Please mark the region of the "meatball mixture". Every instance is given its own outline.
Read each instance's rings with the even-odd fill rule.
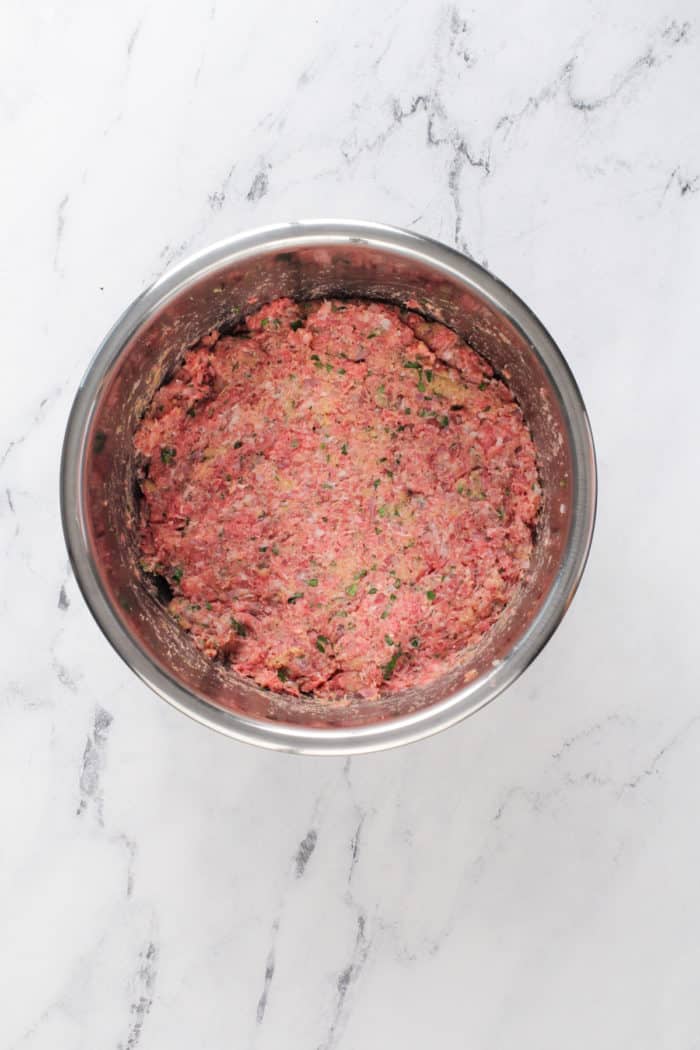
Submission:
[[[213,331],[188,352],[175,376],[158,390],[136,434],[142,496],[140,538],[143,570],[165,576],[172,590],[171,613],[206,655],[228,661],[237,671],[270,690],[338,700],[350,695],[368,698],[424,683],[455,664],[494,624],[529,569],[540,496],[535,449],[523,416],[509,389],[484,360],[451,330],[414,312],[370,301],[293,301],[280,298],[247,317],[232,336]]]

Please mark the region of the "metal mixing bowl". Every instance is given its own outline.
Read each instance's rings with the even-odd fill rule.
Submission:
[[[420,739],[460,720],[489,702],[521,674],[549,639],[567,609],[583,572],[592,536],[596,497],[596,472],[592,436],[581,395],[560,351],[533,313],[507,287],[474,262],[443,245],[412,233],[376,224],[316,221],[265,228],[222,242],[187,260],[155,283],[128,308],[102,343],[80,386],[68,422],[61,463],[61,502],[64,533],[76,578],[95,619],[114,648],[143,681],[182,712],[232,737],[272,748],[303,753],[346,754],[380,749]],[[258,305],[281,296],[306,299],[331,295],[360,296],[402,304],[416,298],[426,314],[452,327],[508,379],[531,428],[537,450],[544,494],[531,575],[484,641],[458,665],[428,686],[379,698],[333,703],[270,694],[221,664],[207,660],[166,613],[162,598],[139,570],[135,534],[138,507],[131,436],[154,391],[171,374],[184,351],[203,334]]]

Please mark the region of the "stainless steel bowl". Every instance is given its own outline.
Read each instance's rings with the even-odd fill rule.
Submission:
[[[145,683],[185,714],[232,737],[276,749],[302,753],[343,754],[382,749],[422,738],[461,720],[489,702],[520,675],[546,643],[567,610],[585,566],[593,530],[596,496],[596,471],[592,437],[582,398],[562,355],[544,327],[518,297],[479,265],[445,246],[416,234],[376,224],[335,221],[312,221],[265,228],[222,242],[187,260],[155,283],[128,308],[102,343],[79,388],[67,426],[61,465],[61,505],[65,538],[78,583],[97,622],[118,653]],[[340,704],[277,696],[202,656],[168,616],[159,597],[139,572],[135,536],[137,494],[131,441],[136,424],[157,387],[167,378],[183,353],[202,334],[252,307],[281,296],[305,299],[336,294],[380,299],[402,304],[417,298],[425,313],[451,326],[508,378],[529,423],[538,452],[544,496],[531,577],[480,646],[427,688],[409,690],[373,701],[353,700]]]

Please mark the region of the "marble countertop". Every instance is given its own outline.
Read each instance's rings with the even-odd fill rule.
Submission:
[[[1,45],[3,372],[0,429],[0,794],[0,1046],[5,1050],[144,1050],[426,1047],[691,1050],[700,1046],[699,689],[692,657],[697,610],[700,270],[700,21],[697,3],[659,1],[430,4],[416,0],[238,4],[149,2],[22,4],[10,0]],[[357,217],[402,225],[459,246],[511,285],[543,319],[567,355],[587,401],[598,446],[601,490],[597,534],[585,579],[565,622],[534,666],[497,702],[460,726],[416,746],[348,761],[287,757],[237,744],[184,719],[141,685],[110,649],[87,612],[68,567],[58,515],[58,457],[70,401],[91,355],[121,309],[173,261],[223,236],[270,222],[312,216]]]

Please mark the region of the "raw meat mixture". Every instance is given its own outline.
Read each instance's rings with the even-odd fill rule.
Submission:
[[[534,445],[510,390],[487,363],[450,330],[413,312],[369,301],[314,301],[303,304],[280,298],[247,318],[233,336],[211,332],[189,351],[175,376],[158,390],[135,436],[142,492],[141,549],[143,570],[165,576],[172,590],[171,613],[208,656],[226,658],[236,670],[275,692],[310,693],[333,700],[353,695],[369,698],[425,682],[449,667],[492,626],[528,570],[540,497]]]

